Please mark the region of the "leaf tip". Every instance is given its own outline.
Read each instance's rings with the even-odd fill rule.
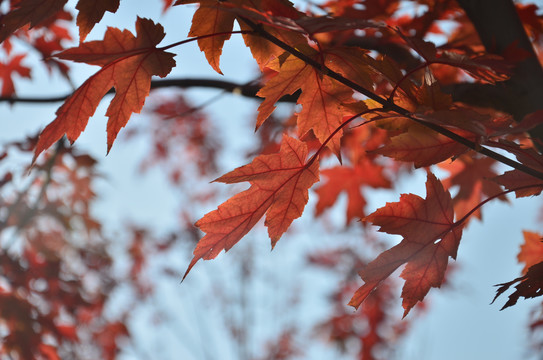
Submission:
[[[183,282],[193,267],[199,259],[200,258],[194,257],[190,263],[188,267],[181,280],[181,284]]]

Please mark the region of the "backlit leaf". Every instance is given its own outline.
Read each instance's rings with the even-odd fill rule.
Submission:
[[[440,287],[443,281],[449,257],[455,259],[462,233],[462,225],[454,222],[454,213],[450,194],[444,190],[442,184],[433,174],[429,173],[426,185],[427,196],[426,200],[414,194],[403,194],[399,202],[389,203],[364,219],[380,227],[379,231],[403,236],[403,240],[397,245],[382,253],[359,272],[362,279],[365,283],[356,292],[349,304],[358,308],[364,300],[382,281],[388,277],[400,266],[407,264],[400,276],[406,280],[402,292],[404,312],[404,317],[416,303],[423,300],[431,287]]]
[[[164,34],[162,26],[147,19],[138,18],[136,24],[137,37],[127,30],[121,31],[116,28],[108,28],[103,40],[81,43],[79,47],[73,48],[57,54],[58,58],[102,66],[100,70],[81,85],[65,102],[57,111],[57,118],[42,131],[35,152],[35,158],[65,134],[70,141],[74,142],[85,128],[89,119],[94,113],[103,96],[114,86],[116,93],[106,113],[109,118],[107,128],[107,147],[109,151],[120,129],[125,126],[132,113],[139,113],[150,90],[151,76],[156,75],[163,77],[167,75],[175,65],[172,54],[155,47],[163,38]]]
[[[16,74],[22,77],[28,78],[32,77],[30,75],[31,69],[21,64],[22,60],[25,58],[26,54],[20,54],[12,57],[5,63],[0,60],[0,78],[2,82],[1,92],[1,96],[7,97],[8,96],[13,96],[15,93],[15,86],[13,80],[13,75]]]
[[[523,273],[526,274],[531,266],[543,261],[543,236],[537,233],[528,231],[523,231],[524,243],[521,247],[520,251],[517,258],[520,263],[524,263]]]
[[[198,221],[195,225],[207,234],[198,243],[194,251],[194,256],[183,278],[185,278],[191,269],[199,259],[213,259],[223,250],[227,251],[233,246],[266,214],[265,224],[268,228],[268,232],[273,248],[281,236],[288,228],[294,219],[300,217],[308,200],[308,189],[319,180],[318,169],[318,162],[313,160],[306,161],[308,152],[306,144],[284,134],[279,153],[274,154],[257,156],[252,163],[238,168],[222,176],[214,181],[227,183],[250,182],[251,188],[234,196]]]
[[[409,128],[408,132],[392,137],[390,143],[372,152],[393,158],[400,161],[412,162],[416,168],[420,167],[433,165],[452,157],[460,155],[468,150],[467,147],[449,138],[421,126],[415,125]],[[473,135],[463,132],[468,139],[474,139]]]
[[[344,114],[341,104],[352,101],[352,90],[332,79],[321,74],[315,69],[301,60],[293,56],[289,56],[279,67],[275,66],[279,73],[266,83],[257,95],[266,98],[259,107],[259,113],[257,119],[257,129],[268,118],[275,108],[274,104],[283,96],[294,93],[298,89],[303,90],[297,102],[303,106],[297,117],[298,132],[301,137],[311,130],[322,144],[342,123]],[[339,157],[340,142],[342,131],[338,131],[327,146]]]
[[[200,3],[200,7],[196,11],[192,20],[192,25],[189,32],[189,36],[194,37],[220,33],[227,33],[220,35],[212,36],[198,39],[198,44],[200,49],[205,55],[209,63],[217,73],[222,74],[219,65],[220,58],[225,41],[229,39],[233,26],[235,18],[235,15],[230,12],[226,11],[220,1],[214,0],[179,0],[173,5],[196,3]]]
[[[486,197],[494,196],[502,191],[502,188],[492,180],[497,175],[492,167],[496,164],[496,160],[489,158],[474,158],[465,154],[451,163],[443,162],[438,166],[450,172],[450,176],[442,182],[445,188],[458,187],[458,191],[454,197],[453,202],[457,218],[461,218],[474,208]],[[481,220],[481,214],[480,209],[473,214]],[[500,199],[506,201],[506,197],[500,197]]]
[[[334,205],[338,197],[342,192],[346,192],[348,200],[346,216],[348,225],[353,219],[365,217],[364,207],[367,204],[361,190],[363,186],[379,188],[388,188],[392,185],[390,181],[383,173],[383,167],[375,164],[367,158],[363,158],[355,167],[338,166],[330,169],[322,170],[320,173],[328,179],[316,191],[319,197],[319,200],[316,206],[316,215],[320,214],[326,209]]]

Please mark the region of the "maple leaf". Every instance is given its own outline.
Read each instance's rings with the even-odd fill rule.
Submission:
[[[415,194],[403,194],[399,202],[389,203],[363,219],[381,227],[379,231],[403,236],[403,240],[397,245],[382,253],[359,272],[360,276],[365,283],[357,290],[349,304],[357,308],[377,286],[403,264],[407,264],[400,276],[405,280],[402,293],[404,312],[404,318],[417,302],[421,301],[432,287],[440,287],[443,281],[449,257],[455,259],[462,233],[462,225],[454,221],[454,214],[451,197],[448,191],[444,190],[440,181],[433,174],[429,173],[426,184],[427,196],[425,200]]]
[[[100,70],[81,85],[65,102],[57,111],[57,118],[45,128],[40,135],[35,152],[35,158],[65,134],[72,143],[77,139],[86,126],[89,118],[93,115],[101,99],[114,86],[116,93],[106,113],[109,118],[107,128],[107,147],[109,151],[120,129],[125,126],[132,113],[139,113],[150,90],[151,76],[156,75],[164,78],[176,64],[173,58],[174,54],[166,52],[156,47],[165,35],[162,26],[150,20],[138,17],[136,24],[137,37],[127,30],[121,31],[116,28],[108,28],[103,41],[94,41],[81,43],[78,47],[69,49],[56,55],[58,58],[102,66]]]
[[[505,173],[494,178],[495,181],[502,185],[508,190],[514,190],[516,198],[538,195],[543,191],[543,180],[537,178],[522,171],[516,169],[505,172]]]
[[[450,163],[443,163],[438,165],[452,174],[442,182],[447,190],[454,186],[458,186],[458,191],[453,200],[456,216],[460,218],[467,214],[483,200],[483,195],[490,197],[502,192],[501,187],[492,180],[496,175],[495,171],[491,168],[497,163],[494,159],[488,158],[474,158],[464,154],[460,158]],[[479,208],[473,215],[481,220],[481,213]],[[498,198],[503,201],[508,201],[504,196]]]
[[[452,99],[451,95],[443,93],[439,84],[437,80],[429,69],[430,68],[426,68],[423,80],[422,85],[417,93],[417,99],[420,104],[428,107],[433,110],[448,110],[452,103]],[[420,112],[420,108],[416,111]]]
[[[10,35],[20,28],[27,24],[30,24],[30,28],[36,26],[54,15],[59,11],[62,10],[67,0],[21,0],[14,9],[1,18],[0,23],[0,43],[7,39]]]
[[[26,54],[20,54],[12,57],[8,62],[4,63],[0,61],[0,78],[2,81],[1,96],[6,97],[13,96],[15,93],[15,88],[14,83],[12,77],[15,73],[21,76],[26,78],[30,78],[31,69],[23,65],[21,65],[21,61],[25,58]]]
[[[524,263],[524,267],[522,271],[525,275],[527,273],[530,267],[542,261],[543,259],[543,236],[537,233],[528,231],[523,231],[524,243],[521,247],[520,251],[517,257],[519,262]]]
[[[398,30],[398,34],[405,40],[408,45],[420,55],[429,63],[437,63],[444,64],[460,68],[476,79],[494,84],[498,81],[503,81],[508,79],[511,72],[511,65],[501,57],[493,54],[488,54],[472,57],[471,58],[466,55],[454,52],[446,51],[438,54],[435,44],[415,37],[407,37],[403,35]]]
[[[411,125],[407,132],[391,138],[391,142],[372,152],[396,159],[400,161],[412,162],[416,168],[436,164],[452,157],[457,156],[467,151],[467,147],[443,135],[439,134],[434,131],[418,125]],[[475,136],[470,133],[454,130],[458,133],[461,134],[467,139],[474,140]]]
[[[503,310],[508,307],[515,305],[520,297],[524,297],[525,299],[538,297],[543,295],[543,261],[529,267],[529,268],[525,275],[508,282],[496,285],[499,287],[492,303],[512,285],[518,283],[515,287],[516,290],[510,295],[508,300],[500,310]]]
[[[266,214],[265,224],[268,228],[268,232],[273,248],[281,236],[288,228],[294,219],[300,217],[308,200],[308,189],[319,180],[318,169],[318,162],[314,159],[306,162],[308,151],[307,144],[284,134],[279,153],[274,154],[257,156],[250,164],[240,167],[222,176],[214,181],[226,183],[251,182],[250,188],[234,196],[196,222],[196,226],[207,234],[199,241],[194,251],[194,256],[183,278],[184,279],[195,264],[200,259],[213,259],[223,250],[227,251],[233,246]]]
[[[319,200],[316,206],[316,215],[320,215],[324,210],[332,206],[336,201],[339,195],[343,192],[347,193],[348,200],[347,213],[347,225],[355,218],[362,218],[365,216],[364,209],[366,202],[364,197],[361,192],[362,186],[369,186],[383,188],[389,188],[391,184],[390,180],[383,175],[383,167],[375,164],[367,158],[363,158],[358,164],[353,167],[338,166],[330,169],[322,170],[321,174],[327,178],[327,181],[315,191],[319,195]]]
[[[189,31],[189,36],[196,37],[219,33],[227,33],[232,31],[235,18],[235,15],[225,10],[221,1],[213,0],[178,0],[174,5],[188,4],[195,3],[200,3],[200,7],[198,8],[193,16],[191,27]],[[198,39],[197,41],[200,49],[205,55],[208,62],[217,73],[222,74],[219,65],[220,58],[225,41],[230,38],[230,34],[224,34]]]
[[[342,104],[352,101],[353,90],[328,77],[323,75],[316,69],[294,56],[290,55],[279,66],[279,59],[269,66],[279,72],[258,91],[257,96],[265,98],[259,107],[256,128],[258,129],[271,114],[275,108],[274,104],[285,95],[291,95],[300,88],[302,92],[298,99],[298,104],[303,105],[297,119],[298,132],[301,137],[311,130],[320,142],[324,143],[333,132],[342,125],[344,113]],[[340,141],[343,131],[338,131],[327,145],[339,158],[340,152]]]
[[[108,11],[114,14],[118,9],[120,0],[79,0],[76,8],[79,12],[77,18],[77,25],[79,28],[80,42],[84,41],[87,35],[92,29],[102,18],[105,12]]]
[[[543,180],[537,178],[517,169],[508,171],[503,174],[493,179],[508,190],[514,191],[517,198],[538,195],[543,191]],[[515,155],[518,160],[523,164],[542,173],[543,169],[543,158],[534,148],[524,148],[517,144],[516,143],[500,139],[500,141],[491,143],[491,145],[504,149]]]
[[[229,1],[203,0],[177,0],[174,5],[200,3],[200,6],[193,17],[189,36],[204,36],[217,33],[232,32],[233,24],[237,18],[241,31],[253,32],[253,28],[242,19],[247,18],[257,21],[268,34],[292,46],[299,44],[307,44],[307,40],[302,34],[284,30],[280,27],[266,25],[272,19],[296,19],[303,15],[287,0],[259,0],[253,1],[239,0]],[[263,37],[249,33],[243,33],[244,43],[249,47],[254,58],[262,70],[269,60],[282,54],[284,50]],[[200,48],[204,53],[209,63],[218,73],[222,74],[219,65],[220,57],[224,43],[230,38],[230,34],[224,34],[198,39],[198,43]]]

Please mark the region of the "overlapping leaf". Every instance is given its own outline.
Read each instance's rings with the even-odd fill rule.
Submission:
[[[524,239],[524,243],[521,247],[520,251],[517,257],[518,261],[524,264],[523,273],[527,273],[528,269],[532,266],[542,261],[543,261],[543,236],[537,233],[528,231],[524,231],[523,234]]]
[[[18,5],[0,19],[0,42],[2,42],[14,32],[25,25],[30,24],[31,28],[38,25],[43,21],[55,15],[58,11],[62,10],[67,1],[68,0],[22,0],[16,4]]]
[[[501,57],[493,54],[488,54],[472,57],[455,52],[445,51],[438,54],[435,44],[415,37],[407,37],[398,32],[410,47],[425,59],[429,63],[439,63],[457,67],[465,71],[476,79],[490,83],[494,83],[508,79],[511,72],[511,65]]]
[[[534,177],[522,171],[518,170],[510,170],[501,175],[496,177],[495,180],[509,190],[514,190],[517,198],[538,195],[543,191],[543,180]]]
[[[184,276],[184,278],[199,259],[213,259],[223,250],[227,251],[233,246],[266,214],[265,222],[273,247],[292,222],[301,215],[308,200],[308,189],[319,180],[317,160],[306,162],[308,152],[306,144],[284,134],[279,153],[268,155],[261,155],[255,158],[252,163],[238,168],[214,181],[227,183],[250,182],[251,188],[234,196],[198,221],[196,225],[207,234],[198,243],[194,251],[194,256]]]
[[[294,19],[303,15],[287,0],[254,0],[250,1],[244,0],[225,1],[207,0],[177,0],[174,5],[197,3],[201,4],[193,17],[189,36],[201,37],[198,41],[198,45],[215,71],[222,74],[219,66],[220,58],[225,41],[229,39],[234,24],[234,20],[242,18],[248,18],[262,24],[264,30],[273,36],[293,46],[297,44],[306,44],[307,40],[302,34],[282,29],[278,27],[265,25],[261,22],[269,23],[269,19],[277,17],[283,19]],[[250,49],[259,66],[263,68],[272,57],[280,55],[284,50],[272,43],[268,40],[253,34],[248,33],[243,35],[245,43]],[[245,21],[240,20],[239,25],[242,31],[254,31]]]
[[[155,47],[165,35],[162,26],[148,19],[138,18],[136,24],[137,37],[127,30],[121,31],[116,28],[108,28],[103,41],[94,41],[82,43],[78,47],[67,50],[57,55],[58,58],[102,66],[100,70],[81,85],[65,102],[57,111],[57,118],[42,131],[35,152],[36,157],[65,134],[71,142],[75,141],[86,127],[88,120],[94,113],[103,96],[114,86],[116,93],[106,113],[109,118],[107,128],[107,146],[109,151],[120,129],[125,126],[132,113],[141,111],[146,97],[150,92],[151,76],[156,75],[163,77],[167,75],[175,65],[172,54]]]
[[[483,196],[489,197],[497,194],[502,191],[501,187],[495,182],[491,180],[497,175],[492,167],[496,164],[496,160],[489,158],[475,158],[465,155],[457,159],[453,162],[440,164],[440,166],[450,172],[451,175],[443,181],[444,188],[458,187],[458,191],[454,197],[453,202],[456,214],[459,218],[464,216],[474,208],[483,200]],[[480,208],[473,214],[480,219],[481,215]],[[500,199],[505,201],[506,197],[500,197]]]
[[[205,54],[206,58],[215,71],[222,75],[219,65],[220,57],[224,43],[230,38],[230,33],[232,30],[235,18],[235,15],[223,9],[224,5],[219,1],[213,0],[178,0],[174,5],[188,4],[195,3],[199,3],[200,7],[196,11],[193,17],[191,27],[189,32],[189,36],[195,37],[222,33],[226,34],[212,36],[198,39],[198,44],[201,51]]]
[[[84,41],[87,35],[92,29],[102,18],[106,11],[114,13],[118,9],[120,0],[79,0],[79,1],[76,7],[79,11],[77,18],[77,24],[79,28],[80,41]]]
[[[257,129],[268,118],[275,108],[274,104],[283,96],[292,94],[300,88],[302,92],[297,103],[302,105],[302,109],[298,115],[297,123],[300,136],[304,135],[311,129],[320,142],[324,143],[328,138],[342,123],[344,114],[343,103],[352,101],[353,90],[328,77],[324,76],[311,66],[291,54],[279,66],[279,61],[275,61],[273,68],[279,72],[269,81],[265,85],[256,95],[266,98],[259,107],[259,113],[257,119]],[[339,156],[342,131],[338,131],[327,145],[335,154]]]
[[[388,188],[392,185],[390,181],[383,173],[383,167],[376,164],[365,158],[360,163],[353,167],[340,166],[320,171],[328,179],[316,191],[319,197],[319,200],[316,206],[316,215],[320,214],[326,209],[334,205],[339,195],[343,192],[347,192],[348,202],[346,215],[348,224],[352,219],[365,217],[364,209],[366,204],[365,198],[362,193],[362,186],[368,186],[382,188]]]
[[[525,275],[508,282],[496,285],[499,287],[492,303],[502,294],[510,288],[513,284],[518,283],[515,287],[515,291],[509,295],[508,300],[501,309],[502,310],[516,304],[520,297],[522,297],[526,299],[538,297],[543,295],[543,262],[539,262],[529,268]]]
[[[467,147],[449,138],[421,126],[412,125],[407,132],[391,138],[390,143],[374,151],[375,153],[390,157],[400,161],[413,162],[415,167],[429,166],[461,154],[467,151]],[[458,131],[456,132],[471,140],[475,140],[475,136],[470,133]]]
[[[407,264],[401,274],[405,281],[402,293],[404,312],[404,317],[416,303],[423,300],[431,287],[440,287],[443,281],[449,257],[455,259],[462,233],[462,224],[454,223],[454,213],[450,194],[444,190],[442,184],[433,174],[429,173],[426,185],[427,196],[425,200],[414,194],[403,194],[399,202],[390,203],[363,219],[381,227],[379,231],[400,235],[404,238],[399,244],[384,252],[362,269],[359,274],[365,283],[356,292],[349,304],[357,308],[377,286],[403,264]]]

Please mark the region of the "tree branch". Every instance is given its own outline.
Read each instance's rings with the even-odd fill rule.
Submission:
[[[303,61],[325,75],[345,85],[367,97],[377,102],[383,106],[382,110],[387,111],[392,111],[441,134],[477,152],[532,176],[539,179],[543,180],[543,172],[537,170],[497,153],[455,133],[448,129],[433,123],[416,118],[410,111],[388,100],[381,97],[370,90],[348,79],[280,40],[269,33],[260,26],[247,19],[243,18],[243,21],[247,23],[254,31],[264,38]]]
[[[197,87],[218,89],[241,95],[247,97],[261,99],[256,95],[262,86],[254,82],[243,84],[227,81],[210,79],[188,78],[181,78],[177,79],[163,79],[151,80],[151,89],[166,88],[166,87],[189,88]],[[61,102],[66,100],[71,94],[46,97],[0,97],[0,102],[8,102],[13,104],[18,103],[33,103],[37,104]],[[285,102],[296,102],[299,95],[297,92],[292,95],[285,96],[278,101]],[[113,88],[106,94],[114,94],[115,90]]]

